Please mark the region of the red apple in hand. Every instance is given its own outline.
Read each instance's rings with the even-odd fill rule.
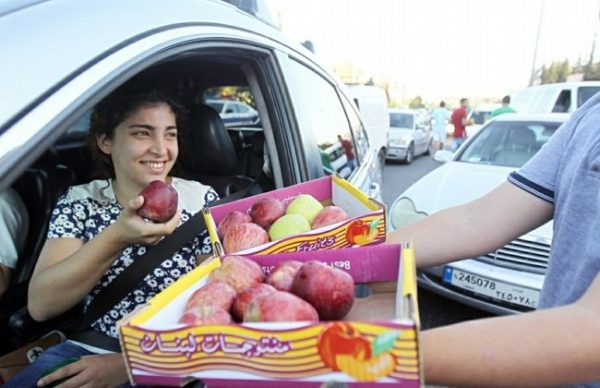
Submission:
[[[248,305],[244,313],[244,322],[277,322],[300,321],[318,321],[319,317],[315,308],[307,302],[292,294],[284,291],[274,291],[274,292],[259,296],[253,299]]]
[[[258,296],[274,292],[276,289],[270,285],[263,283],[259,283],[247,288],[238,294],[233,303],[231,311],[234,318],[239,321],[243,321],[244,312],[248,304]]]
[[[176,191],[171,185],[158,180],[156,180],[149,183],[139,194],[144,197],[143,205],[137,210],[137,214],[142,217],[160,223],[170,220],[175,214],[177,210],[178,200],[178,195]]]
[[[267,278],[266,283],[271,285],[277,289],[283,291],[290,291],[292,283],[297,272],[303,264],[302,262],[293,260],[288,260],[280,263],[276,265]]]
[[[231,228],[236,225],[247,223],[251,223],[252,219],[249,215],[240,211],[232,211],[225,216],[219,223],[217,230],[219,236],[222,240]]]
[[[253,221],[253,222],[266,229],[277,219],[284,215],[285,211],[285,205],[278,199],[270,197],[265,197],[254,203],[250,210],[250,215]]]
[[[225,253],[234,253],[261,245],[269,242],[269,237],[267,231],[266,231],[258,225],[254,223],[243,223],[231,227],[225,236],[223,242],[223,246]]]
[[[318,261],[313,260],[305,263],[297,272],[291,287],[291,292],[305,300],[314,306],[322,320],[340,320],[344,318],[350,310],[353,304],[354,298],[354,282],[351,276],[347,273],[339,269],[331,267]]]

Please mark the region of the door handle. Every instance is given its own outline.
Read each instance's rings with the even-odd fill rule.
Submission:
[[[369,187],[369,197],[374,199],[378,199],[380,195],[380,186],[378,183],[374,182],[372,182]]]

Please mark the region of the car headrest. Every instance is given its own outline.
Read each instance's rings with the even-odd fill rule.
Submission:
[[[509,135],[508,142],[515,145],[530,146],[536,142],[536,138],[535,134],[532,129],[526,128],[522,128],[518,129],[513,129]]]
[[[199,104],[192,107],[189,121],[190,133],[188,137],[184,142],[187,153],[187,161],[185,169],[206,174],[222,176],[236,174],[239,169],[238,157],[230,137],[218,113],[212,108],[206,105]]]

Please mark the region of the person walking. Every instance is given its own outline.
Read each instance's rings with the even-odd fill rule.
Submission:
[[[450,118],[450,120],[454,127],[453,136],[452,150],[456,151],[464,141],[467,135],[466,130],[466,126],[469,125],[467,120],[469,103],[468,99],[462,98],[460,101],[460,107],[454,110]]]
[[[443,150],[446,138],[446,125],[450,117],[450,112],[446,109],[446,105],[444,101],[441,101],[438,108],[433,111],[431,115],[431,118],[433,122],[433,151]],[[431,156],[434,157],[435,155],[434,151]]]
[[[495,117],[502,114],[509,113],[515,113],[516,111],[511,107],[510,106],[511,99],[509,95],[507,95],[503,97],[502,102],[502,107],[498,108],[492,112],[491,117]]]

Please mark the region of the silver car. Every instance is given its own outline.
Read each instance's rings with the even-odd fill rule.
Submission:
[[[390,128],[388,134],[386,160],[398,160],[410,164],[416,155],[429,154],[431,148],[432,138],[432,133],[429,121],[421,112],[411,109],[389,109],[390,123]]]
[[[520,167],[531,158],[567,118],[564,114],[531,115],[515,114],[505,114],[492,119],[473,137],[467,140],[455,154],[445,151],[436,152],[436,158],[445,161],[443,165],[429,173],[415,183],[397,198],[390,211],[391,229],[397,229],[444,209],[466,203],[485,195],[507,179],[508,174]],[[462,303],[497,314],[506,314],[532,310],[536,308],[548,261],[552,238],[552,221],[514,240],[498,250],[482,256],[459,261],[446,265],[427,268],[418,271],[418,281],[422,287]],[[468,236],[455,236],[468,244]]]

